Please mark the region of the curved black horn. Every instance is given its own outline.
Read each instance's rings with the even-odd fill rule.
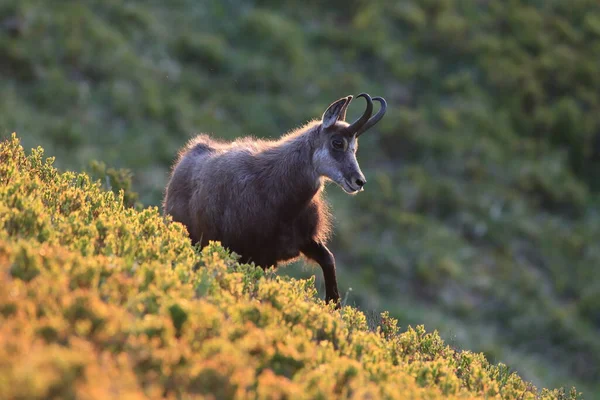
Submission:
[[[378,113],[367,121],[357,132],[356,135],[357,137],[373,126],[380,121],[383,117],[385,113],[387,108],[387,104],[385,100],[381,97],[373,97],[372,100],[377,100],[380,104],[380,109]]]
[[[358,132],[364,124],[366,124],[371,116],[373,109],[373,105],[371,97],[365,93],[361,93],[356,97],[364,97],[367,102],[367,106],[365,111],[363,115],[351,124],[347,129],[351,132]]]

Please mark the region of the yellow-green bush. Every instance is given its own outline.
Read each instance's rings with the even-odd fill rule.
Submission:
[[[396,320],[383,313],[378,328],[369,330],[365,314],[347,305],[337,312],[318,299],[313,280],[285,279],[251,265],[242,265],[216,242],[198,252],[190,245],[182,226],[163,218],[156,207],[138,211],[123,206],[123,195],[116,196],[82,174],[59,173],[37,148],[27,157],[15,135],[0,145],[0,399],[65,398],[340,398],[575,398],[577,393],[558,390],[540,392],[502,365],[492,365],[480,354],[456,351],[444,344],[436,333],[426,333],[422,326],[400,333]]]
[[[369,310],[388,310],[403,326],[423,324],[438,328],[441,336],[459,347],[484,352],[490,360],[502,360],[538,386],[576,386],[587,394],[600,393],[600,250],[600,203],[600,112],[600,73],[600,2],[596,0],[564,1],[366,0],[301,1],[282,0],[78,1],[1,0],[0,9],[0,141],[17,129],[26,148],[40,145],[57,158],[57,167],[89,172],[107,188],[125,189],[124,204],[136,203],[128,187],[139,193],[143,205],[159,205],[176,151],[196,132],[212,133],[221,140],[248,135],[273,138],[322,112],[335,98],[364,91],[387,99],[389,108],[385,118],[368,134],[361,137],[358,158],[370,184],[360,196],[349,198],[336,188],[327,191],[337,221],[331,247],[338,259],[340,291],[358,286],[346,300]],[[349,109],[349,118],[356,118],[362,106],[358,101]],[[299,269],[287,268],[284,273],[302,275]],[[103,160],[115,170],[89,161]]]

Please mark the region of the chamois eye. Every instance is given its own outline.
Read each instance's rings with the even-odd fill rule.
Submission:
[[[331,143],[332,143],[333,148],[337,150],[344,150],[344,141],[340,139],[333,139]]]

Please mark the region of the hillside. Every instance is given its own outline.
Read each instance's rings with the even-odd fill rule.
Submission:
[[[106,187],[127,189],[125,203],[134,204],[136,191],[143,206],[159,205],[170,165],[178,149],[196,132],[213,132],[224,140],[247,134],[273,138],[320,114],[328,103],[344,95],[366,92],[385,97],[390,105],[385,119],[361,139],[358,159],[369,182],[364,193],[350,198],[333,186],[327,190],[335,220],[332,249],[338,259],[340,288],[348,303],[376,316],[386,309],[402,326],[423,324],[454,347],[483,352],[492,363],[502,362],[539,387],[578,387],[588,398],[600,392],[600,246],[600,178],[600,3],[596,0],[561,1],[361,0],[296,2],[264,0],[182,0],[170,3],[130,0],[126,2],[89,0],[56,4],[31,0],[6,0],[0,3],[0,136],[7,139],[16,130],[27,149],[41,144],[63,170],[88,171]],[[276,275],[310,278],[316,271],[291,266]],[[351,105],[349,118],[359,111]]]
[[[553,399],[576,398],[576,391],[546,390],[539,392],[504,365],[491,365],[482,354],[453,350],[435,333],[427,333],[422,326],[400,330],[395,319],[384,312],[370,329],[365,314],[350,306],[335,311],[318,298],[313,281],[279,277],[250,265],[241,265],[215,242],[198,253],[190,244],[181,225],[164,220],[155,207],[137,210],[123,206],[123,196],[104,191],[85,174],[59,173],[38,147],[27,157],[15,135],[0,145],[0,306],[0,399],[76,398],[89,399],[130,398],[243,398],[460,398]]]

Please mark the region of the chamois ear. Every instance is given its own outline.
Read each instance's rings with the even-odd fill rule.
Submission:
[[[352,96],[347,96],[340,99],[331,104],[323,114],[322,117],[322,125],[324,128],[328,128],[332,126],[339,120],[344,120],[346,115],[346,110],[351,100],[352,100]]]

